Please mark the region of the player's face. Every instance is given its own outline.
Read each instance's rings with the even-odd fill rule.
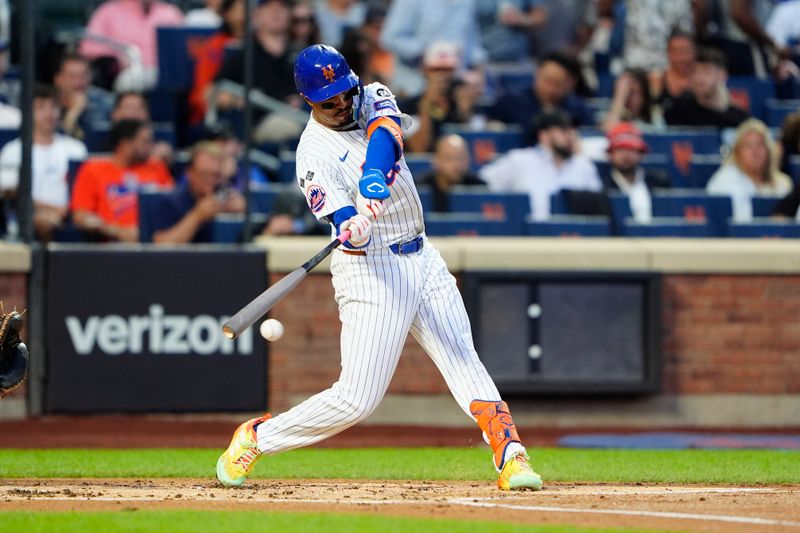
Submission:
[[[358,94],[358,88],[354,87],[350,90],[318,103],[313,103],[307,100],[311,106],[316,120],[326,126],[340,126],[348,124],[352,120],[353,114],[352,109],[354,97]]]

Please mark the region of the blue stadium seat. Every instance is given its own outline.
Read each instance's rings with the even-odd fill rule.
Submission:
[[[721,141],[718,132],[706,130],[679,130],[671,129],[664,133],[645,133],[644,137],[652,154],[661,154],[667,157],[667,163],[672,180],[675,185],[685,187],[690,185],[691,158],[696,154],[720,154]]]
[[[405,155],[405,161],[414,178],[416,179],[423,174],[431,170],[432,166],[433,154],[427,153],[410,153]]]
[[[729,226],[729,236],[740,238],[800,238],[800,224],[794,221],[785,221],[758,217],[747,223],[738,223],[732,222]]]
[[[522,93],[531,89],[533,82],[533,72],[496,72],[492,75],[504,93]]]
[[[562,215],[555,215],[550,217],[547,221],[536,221],[528,220],[525,224],[526,235],[533,236],[574,237],[607,237],[611,235],[610,226],[610,221],[608,217]]]
[[[726,196],[717,196],[709,195],[701,190],[686,189],[682,190],[664,191],[652,195],[652,211],[653,217],[679,217],[691,222],[707,221],[712,231],[712,235],[721,237],[727,235],[727,224],[732,215],[732,208],[731,199]]]
[[[267,214],[272,212],[278,195],[282,192],[286,192],[286,187],[277,185],[269,185],[265,186],[253,186],[250,193],[251,213],[258,213]],[[293,186],[293,184],[286,184],[289,186]]]
[[[777,203],[781,200],[781,197],[752,197],[752,211],[753,217],[759,218],[771,216]]]
[[[766,103],[768,99],[775,97],[775,83],[770,79],[762,79],[751,77],[732,77],[728,79],[727,85],[731,96],[731,102],[747,111],[753,116],[762,120],[765,120],[767,116],[766,109]]]
[[[475,170],[490,161],[497,155],[512,149],[522,147],[524,142],[521,128],[514,126],[509,126],[505,131],[474,131],[466,129],[459,125],[448,125],[443,126],[444,133],[451,134],[457,134],[463,137],[468,144],[473,168]]]
[[[639,223],[630,218],[623,221],[622,230],[622,235],[630,237],[711,237],[715,236],[714,232],[708,221],[690,221],[683,218],[675,217],[654,217],[650,223]]]
[[[507,219],[487,219],[476,213],[432,213],[428,212],[425,217],[426,234],[430,236],[519,236],[523,234],[521,223],[513,223]]]
[[[530,200],[528,194],[510,193],[493,193],[455,186],[449,196],[451,212],[476,213],[480,214],[487,219],[500,219],[504,218],[521,228],[523,222],[530,211]]]
[[[163,90],[178,91],[186,91],[192,86],[194,79],[195,59],[199,49],[209,37],[219,30],[212,28],[178,27],[158,27],[157,32],[157,42],[159,73],[158,88]]]
[[[241,215],[232,215],[220,215],[215,218],[212,223],[212,241],[215,243],[236,243],[240,241],[243,234],[244,226],[244,217]]]
[[[627,196],[620,192],[611,192],[606,196],[608,197],[612,218],[612,230],[615,235],[624,235],[624,221],[633,216],[629,201]]]
[[[769,127],[774,128],[779,128],[781,127],[786,116],[794,112],[800,111],[800,100],[795,99],[787,100],[769,99],[766,103],[766,122]]]
[[[430,186],[419,186],[417,190],[423,209],[425,213],[431,212],[433,209],[433,193]]]
[[[551,195],[550,200],[550,210],[551,216],[566,215],[571,215],[571,212],[565,196],[561,190]]]
[[[722,156],[715,154],[696,154],[692,156],[691,160],[687,186],[693,188],[704,189],[712,176],[720,167],[723,161]]]

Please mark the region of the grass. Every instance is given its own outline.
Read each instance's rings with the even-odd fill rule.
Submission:
[[[359,515],[310,513],[238,512],[210,511],[123,511],[119,512],[52,512],[38,513],[20,512],[0,513],[0,531],[10,531],[31,533],[56,531],[88,533],[114,531],[139,532],[168,531],[172,533],[195,533],[199,531],[206,533],[229,533],[233,531],[246,531],[250,533],[265,531],[324,531],[328,533],[348,533],[359,532],[404,533],[410,531],[423,531],[427,533],[462,533],[470,532],[493,533],[595,533],[617,531],[609,529],[581,528],[569,526],[540,526],[478,521],[408,518]],[[633,533],[641,530],[625,529],[625,533]]]
[[[800,451],[740,450],[614,450],[536,449],[530,451],[537,471],[548,481],[692,483],[735,484],[800,484]],[[459,448],[427,448],[409,449],[302,449],[263,459],[257,466],[253,477],[281,479],[314,478],[426,480],[493,480],[495,475],[487,449]],[[0,477],[168,477],[213,478],[215,462],[221,450],[205,449],[170,449],[96,450],[70,449],[27,450],[2,449],[0,453]]]

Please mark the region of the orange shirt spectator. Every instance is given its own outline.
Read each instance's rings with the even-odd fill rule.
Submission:
[[[208,91],[215,79],[222,65],[226,46],[239,40],[244,36],[245,22],[245,0],[224,0],[219,7],[219,14],[223,21],[222,28],[205,42],[198,55],[195,68],[193,87],[189,97],[190,113],[190,124],[196,124],[202,122],[206,111],[208,96]]]
[[[102,239],[129,242],[138,242],[138,192],[142,186],[148,184],[163,187],[172,187],[173,181],[166,166],[159,161],[150,158],[152,147],[152,129],[148,123],[134,120],[121,120],[113,125],[111,132],[113,152],[109,158],[91,159],[82,165],[73,188],[71,205],[75,225],[81,229]]]
[[[82,165],[75,182],[72,199],[72,210],[87,210],[96,213],[104,222],[121,226],[138,226],[137,203],[137,192],[142,185],[149,184],[164,187],[172,187],[173,180],[163,163],[153,160],[128,168],[122,167],[109,159],[93,159]]]

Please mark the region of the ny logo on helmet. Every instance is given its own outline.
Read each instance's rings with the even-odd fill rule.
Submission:
[[[331,82],[334,81],[335,77],[335,73],[333,68],[332,68],[331,64],[328,64],[327,67],[322,67],[322,71],[323,75],[327,81]]]

